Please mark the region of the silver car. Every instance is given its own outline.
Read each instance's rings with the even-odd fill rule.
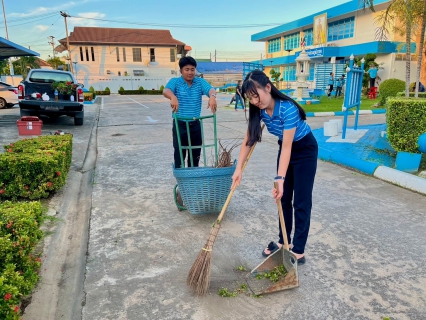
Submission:
[[[0,109],[13,107],[16,104],[18,104],[18,98],[17,94],[18,94],[17,88],[13,86],[3,82],[0,82]]]

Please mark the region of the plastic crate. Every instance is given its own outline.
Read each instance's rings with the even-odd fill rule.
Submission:
[[[173,167],[173,173],[177,181],[182,199],[185,206],[191,214],[197,215],[197,214],[220,213],[230,191],[232,183],[232,176],[236,167],[236,162],[230,167],[215,168],[211,167],[197,167],[181,168],[177,169]]]
[[[41,129],[43,125],[43,122],[38,117],[32,116],[23,116],[25,117],[21,117],[21,119],[17,120],[17,124],[19,135],[41,135]]]

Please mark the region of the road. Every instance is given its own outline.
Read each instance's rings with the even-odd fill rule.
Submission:
[[[76,222],[66,231],[80,234],[80,244],[69,245],[65,234],[61,239],[67,256],[75,254],[83,261],[70,265],[62,264],[60,277],[48,278],[49,269],[42,271],[44,277],[27,310],[24,319],[199,319],[361,319],[422,319],[426,318],[426,277],[424,271],[426,255],[424,196],[338,166],[320,161],[315,183],[311,230],[306,251],[307,264],[299,267],[300,287],[255,299],[242,294],[234,298],[222,298],[217,294],[221,286],[233,291],[241,281],[241,277],[233,270],[240,265],[251,269],[262,261],[261,252],[269,241],[276,241],[278,224],[275,204],[270,197],[277,149],[276,139],[265,132],[263,142],[258,145],[247,167],[242,184],[236,191],[227,212],[213,250],[213,262],[210,294],[203,298],[194,297],[186,286],[186,275],[208,236],[216,216],[195,216],[185,211],[179,212],[174,205],[172,189],[175,184],[171,164],[173,157],[170,107],[162,96],[109,96],[91,110],[93,117],[83,125],[84,137],[75,136],[77,146],[89,146],[89,157],[82,151],[73,157],[73,170],[81,175],[78,186],[69,181],[61,199],[65,203],[74,197],[84,204],[82,210],[76,212],[74,204],[69,215],[75,217],[82,211],[91,219],[79,225],[81,230],[87,227],[87,235],[79,233]],[[246,126],[243,112],[223,107],[230,100],[228,96],[219,95],[218,136],[224,140],[242,139]],[[384,115],[360,116],[360,124],[384,122]],[[307,119],[312,128],[317,128],[330,118],[315,117]],[[59,229],[45,241],[52,246],[58,237]],[[93,172],[93,183],[89,183],[83,174]],[[71,282],[75,284],[74,301],[69,293]],[[211,128],[207,124],[206,134],[211,136]],[[47,255],[54,253],[46,248]],[[61,229],[60,221],[55,228]],[[99,122],[96,116],[99,107]],[[88,246],[81,245],[87,240]]]

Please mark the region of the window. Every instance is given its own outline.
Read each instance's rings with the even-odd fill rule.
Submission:
[[[144,76],[144,70],[133,70],[134,77],[135,76]]]
[[[354,17],[344,19],[330,23],[328,25],[328,41],[334,41],[354,37]]]
[[[312,29],[308,29],[303,31],[305,36],[305,46],[309,46],[313,45],[313,29],[311,28]]]
[[[298,32],[285,36],[284,37],[284,50],[288,50],[298,48],[300,45],[300,33]]]
[[[284,82],[291,81],[296,81],[296,67],[293,65],[289,65],[291,66],[285,66],[283,70],[283,74],[282,77]]]
[[[150,62],[155,62],[155,50],[154,48],[150,48]]]
[[[94,48],[95,47],[91,47],[92,61],[95,61]]]
[[[139,48],[132,48],[133,54],[133,62],[142,62],[141,53],[141,49]]]
[[[118,71],[118,76],[121,76],[121,71]]]
[[[123,49],[123,62],[126,62],[126,52],[124,46]]]
[[[85,47],[86,57],[86,61],[90,61],[89,58],[89,52],[88,47]]]
[[[80,61],[84,61],[83,50],[82,46],[81,48],[80,46]]]
[[[307,80],[310,81],[314,81],[315,71],[315,65],[314,63],[310,63],[309,72],[309,76]]]
[[[117,62],[120,62],[120,56],[119,49],[117,46],[116,49]]]
[[[268,53],[278,52],[281,51],[281,38],[277,38],[269,40],[268,41]]]
[[[170,49],[170,62],[175,62],[175,49]]]

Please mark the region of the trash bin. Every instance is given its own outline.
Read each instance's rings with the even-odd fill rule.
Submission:
[[[21,119],[17,120],[17,124],[19,135],[41,135],[41,130],[43,123],[38,117],[34,116],[24,116],[26,117],[21,117]]]

